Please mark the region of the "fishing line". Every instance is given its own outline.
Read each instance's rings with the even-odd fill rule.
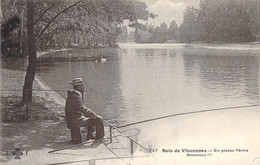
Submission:
[[[56,90],[51,89],[49,90],[43,90],[33,89],[32,92],[45,92],[43,91],[50,92],[68,92],[68,90],[58,90],[60,89]],[[107,100],[110,100],[109,97],[103,94],[93,90],[94,89],[89,89],[91,90],[86,90],[86,92],[90,92],[98,94]],[[5,92],[20,91],[24,91],[28,89],[12,89],[10,90],[0,90],[1,92]]]

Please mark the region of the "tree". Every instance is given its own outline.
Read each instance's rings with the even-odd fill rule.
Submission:
[[[143,26],[137,21],[141,19],[145,20],[155,16],[146,10],[147,6],[144,2],[140,2],[136,0],[97,0],[99,1],[91,0],[59,0],[55,1],[51,0],[11,0],[13,1],[4,0],[5,18],[14,16],[14,13],[22,19],[22,25],[22,32],[26,32],[24,36],[26,37],[28,54],[29,60],[26,72],[23,88],[23,103],[32,101],[32,87],[35,75],[36,63],[36,51],[51,48],[69,46],[73,44],[86,44],[90,46],[96,46],[99,44],[115,46],[117,36],[120,34],[123,21],[126,19],[130,20],[129,26],[136,28],[140,28]],[[26,15],[23,11],[27,11]]]
[[[7,23],[8,21],[18,17],[19,19],[19,26],[15,27],[17,28],[11,32],[10,35],[12,42],[12,43],[16,43],[14,45],[9,42],[8,47],[12,46],[12,45],[16,47],[17,50],[15,50],[20,52],[17,52],[17,55],[13,55],[17,57],[24,54],[23,49],[26,45],[26,43],[24,39],[26,35],[25,26],[25,14],[26,16],[25,10],[26,12],[24,5],[25,7],[25,1],[23,0],[19,1],[15,0],[9,1],[11,0],[2,0],[1,3],[1,9],[3,10],[2,21],[2,31],[3,29],[3,25]],[[2,40],[2,44],[4,44],[3,42],[7,41],[6,40]]]
[[[250,3],[245,0],[217,0],[219,1],[211,0],[201,0],[199,6],[199,10],[192,7],[187,8],[184,13],[184,20],[179,29],[180,37],[180,42],[192,42],[196,41],[213,42],[249,42],[254,40],[259,32],[259,19],[257,19],[257,14],[259,10],[259,1],[257,4],[256,0],[250,0],[254,6]]]
[[[233,42],[247,42],[251,40],[251,34],[248,27],[249,21],[250,21],[244,5],[241,0],[231,0],[227,1],[223,0],[216,1],[212,0],[204,0],[200,2],[200,11],[204,17],[201,17],[201,21],[203,28],[204,35],[204,39],[210,42],[214,41]]]
[[[2,24],[3,18],[2,10],[0,10],[0,21]],[[0,49],[2,52],[2,44],[0,44]],[[0,30],[0,36],[2,36],[2,30]],[[0,9],[3,9],[2,8],[1,3],[0,4]]]
[[[167,30],[167,25],[165,23],[161,23],[159,28],[158,26],[157,28],[156,26],[155,31],[152,37],[151,38],[152,42],[161,43],[167,42],[168,37]]]
[[[2,57],[5,59],[9,57],[15,56],[19,56],[20,55],[19,51],[20,47],[19,45],[19,41],[15,40],[12,39],[12,32],[20,26],[20,18],[16,16],[8,20],[2,25],[1,32],[2,41],[1,46]]]
[[[27,68],[27,72],[26,72],[24,84],[23,89],[23,103],[26,102],[31,102],[32,100],[32,87],[35,76],[36,60],[36,46],[35,42],[36,40],[34,32],[34,9],[35,5],[34,0],[27,0],[27,42],[28,46],[29,62]]]
[[[168,36],[167,25],[164,23],[160,23],[162,24],[158,27],[154,27],[153,25],[147,25],[141,29],[136,29],[135,34],[135,42],[140,43],[162,43],[167,42]]]
[[[173,20],[170,25],[168,31],[168,36],[169,38],[167,39],[172,40],[177,40],[177,36],[178,24],[174,21],[176,20]]]
[[[39,31],[38,35],[36,35],[35,30],[35,25],[40,18],[51,8],[55,6],[53,4],[44,11],[43,10],[42,14],[35,22],[35,11],[36,5],[35,0],[26,0],[27,4],[27,37],[28,53],[29,59],[24,82],[23,89],[23,98],[22,103],[32,102],[32,90],[33,82],[35,77],[36,61],[36,41],[40,38],[41,38],[44,33],[54,21],[57,18],[63,13],[80,3],[80,1],[77,1],[63,9],[50,19],[44,27]]]
[[[188,42],[188,43],[196,41],[200,38],[200,33],[198,32],[199,26],[197,21],[198,15],[198,10],[193,7],[188,7],[184,12],[184,17],[183,15],[184,20],[182,24],[180,25],[179,32],[179,40],[182,42]]]
[[[117,41],[120,42],[127,42],[128,34],[127,28],[124,24],[121,29],[121,31],[117,38]]]
[[[242,3],[245,8],[247,14],[249,18],[248,27],[252,35],[252,40],[257,41],[257,40],[260,41],[260,1],[258,0],[242,0]]]

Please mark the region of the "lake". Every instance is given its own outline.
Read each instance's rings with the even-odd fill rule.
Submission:
[[[106,119],[113,123],[122,124],[178,113],[196,111],[207,109],[246,105],[259,104],[259,83],[260,85],[259,66],[260,61],[259,54],[259,47],[254,47],[237,45],[233,46],[196,45],[176,44],[120,44],[118,48],[108,48],[77,50],[73,50],[65,52],[57,52],[40,57],[38,61],[37,73],[47,84],[59,93],[65,99],[67,95],[66,91],[71,89],[70,83],[73,77],[82,77],[86,83],[85,102],[88,106]],[[101,56],[107,59],[103,64],[100,60]]]

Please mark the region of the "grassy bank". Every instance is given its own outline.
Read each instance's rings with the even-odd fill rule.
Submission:
[[[44,84],[36,74],[36,76],[33,87],[34,90],[33,95],[33,101],[28,107],[29,111],[29,118],[30,119],[26,120],[26,106],[22,106],[20,103],[22,99],[22,91],[21,91],[25,75],[25,71],[13,70],[1,68],[1,113],[2,111],[1,120],[1,150],[3,155],[8,151],[13,150],[14,147],[18,147],[24,150],[33,150],[42,148],[47,147],[51,147],[58,144],[58,142],[70,141],[70,133],[67,129],[64,120],[64,108],[65,100],[56,93],[51,91],[42,91],[45,90],[52,90],[45,84]],[[1,157],[2,161],[6,161],[2,159],[8,159],[8,157]]]

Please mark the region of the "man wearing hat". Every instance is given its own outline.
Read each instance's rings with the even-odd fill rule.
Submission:
[[[98,115],[93,111],[89,108],[84,105],[82,95],[84,91],[85,87],[84,82],[83,84],[82,78],[74,78],[70,84],[73,85],[73,90],[69,91],[68,92],[68,97],[66,101],[65,110],[67,127],[70,129],[74,128],[78,128],[82,127],[87,126],[88,130],[87,136],[87,140],[91,139],[98,140],[103,138],[104,136],[104,128],[102,120],[103,120],[102,116]],[[95,128],[96,129],[96,133],[95,137],[93,134]]]

